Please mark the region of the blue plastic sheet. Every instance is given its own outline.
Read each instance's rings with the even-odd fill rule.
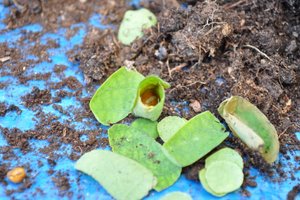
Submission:
[[[67,157],[71,152],[71,146],[63,144],[57,154],[64,155],[56,161],[55,171],[67,172],[69,174],[70,190],[73,194],[71,197],[66,194],[61,197],[61,192],[54,184],[52,180],[57,174],[49,175],[47,171],[51,168],[45,156],[38,151],[33,151],[24,155],[19,149],[15,148],[14,152],[19,156],[19,160],[9,161],[11,166],[18,166],[24,163],[30,163],[31,172],[28,178],[32,179],[32,186],[23,192],[15,193],[10,196],[5,195],[5,190],[16,189],[20,186],[7,181],[7,185],[0,185],[0,199],[6,200],[11,198],[20,199],[77,199],[81,198],[90,199],[102,199],[100,200],[112,199],[108,193],[94,180],[90,177],[82,174],[74,169],[74,162]],[[61,28],[54,32],[43,33],[40,40],[42,44],[47,44],[47,40],[51,39],[56,41],[59,45],[59,47],[47,50],[50,57],[49,61],[38,63],[24,72],[30,74],[39,72],[44,73],[51,72],[51,81],[59,82],[63,78],[53,72],[54,66],[59,63],[68,67],[64,73],[65,77],[74,76],[84,85],[85,84],[82,72],[80,71],[78,63],[74,63],[70,62],[66,54],[70,50],[76,46],[82,44],[84,38],[88,30],[92,27],[97,29],[114,28],[114,27],[100,24],[102,16],[94,13],[86,23],[80,23],[72,25],[69,29],[78,29],[75,35],[68,39],[66,37],[66,33],[67,29]],[[251,169],[251,176],[256,176],[257,188],[247,188],[251,193],[251,197],[244,197],[239,191],[229,194],[222,198],[218,198],[214,197],[205,191],[199,182],[187,180],[183,174],[178,181],[171,187],[159,193],[152,191],[146,199],[152,200],[159,199],[166,194],[173,191],[180,191],[188,193],[195,199],[281,199],[285,199],[291,188],[299,183],[300,171],[294,172],[295,180],[290,177],[284,182],[276,183],[270,181],[259,173],[256,169]],[[28,81],[27,85],[20,84],[18,80],[11,76],[0,77],[0,83],[10,83],[7,87],[0,90],[0,102],[4,102],[8,105],[15,104],[23,111],[20,115],[15,112],[8,112],[4,117],[0,117],[0,126],[10,128],[18,128],[23,131],[35,128],[36,123],[35,111],[29,110],[22,103],[20,97],[30,92],[34,86],[40,89],[48,89],[49,87],[45,81],[35,80]],[[17,41],[22,37],[24,33],[30,34],[39,32],[43,32],[43,27],[38,24],[32,24],[13,30],[5,30],[6,24],[0,22],[0,43],[7,42],[10,47],[22,48],[22,59],[8,62],[23,62],[27,60],[37,60],[37,57],[29,54],[28,49],[33,43],[26,40],[23,46],[18,46]],[[71,116],[63,116],[50,105],[46,105],[42,107],[44,112],[54,114],[59,117],[59,121],[71,120],[70,124],[75,126],[77,130],[88,129],[84,123],[75,123]],[[279,160],[287,171],[291,171],[294,167],[299,165],[294,159],[296,155],[300,155],[299,151],[295,152],[289,152],[291,159],[287,161],[281,154]],[[65,109],[80,108],[80,103],[74,98],[65,97],[60,104]],[[35,149],[47,147],[48,141],[30,140],[30,145]],[[9,12],[9,9],[4,7],[0,1],[0,21],[2,21]],[[102,126],[94,119],[87,119],[91,121],[90,129],[107,128]],[[0,148],[9,145],[0,131]],[[88,97],[92,95],[85,88],[81,97]],[[0,165],[9,162],[3,159],[3,155],[0,153]],[[0,70],[8,70],[4,63]],[[43,167],[38,167],[38,161],[43,163]],[[35,192],[37,188],[41,189],[42,193]],[[296,135],[300,138],[300,132]],[[51,90],[53,96],[55,91]],[[83,137],[80,139],[84,140],[87,138]]]

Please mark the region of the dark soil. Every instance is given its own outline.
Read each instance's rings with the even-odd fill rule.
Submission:
[[[146,31],[144,37],[136,41],[130,46],[124,46],[116,40],[116,30],[103,30],[91,28],[85,38],[84,43],[69,52],[69,59],[80,64],[87,85],[83,85],[73,76],[65,77],[64,72],[68,66],[56,65],[53,72],[64,78],[59,82],[50,82],[51,73],[27,75],[25,72],[37,63],[49,60],[47,49],[58,47],[56,41],[49,40],[47,46],[36,42],[41,37],[41,33],[24,34],[19,42],[21,46],[27,40],[35,43],[28,51],[39,58],[31,61],[22,62],[21,49],[9,47],[5,42],[0,44],[0,57],[10,57],[6,65],[11,71],[1,70],[1,76],[15,76],[21,84],[26,84],[31,80],[43,80],[47,82],[48,88],[44,90],[34,87],[31,92],[22,97],[25,106],[36,112],[37,123],[34,129],[26,131],[5,128],[0,125],[0,130],[11,147],[0,147],[4,160],[18,159],[11,148],[19,148],[24,154],[32,151],[29,140],[47,140],[50,145],[38,151],[49,157],[48,163],[52,168],[47,173],[56,175],[53,181],[63,194],[72,197],[68,174],[52,169],[57,165],[56,160],[63,156],[56,153],[63,143],[72,145],[72,153],[66,156],[75,161],[83,154],[98,147],[107,147],[108,141],[101,129],[89,130],[89,124],[83,119],[94,118],[88,107],[88,103],[91,97],[81,98],[82,90],[86,88],[93,93],[93,85],[101,83],[122,65],[131,65],[144,75],[157,74],[172,85],[171,89],[167,90],[165,107],[161,117],[168,115],[179,115],[188,119],[205,110],[210,110],[218,116],[217,107],[225,99],[233,95],[243,96],[259,107],[276,127],[281,145],[280,151],[286,159],[290,159],[286,152],[300,150],[299,142],[293,133],[300,128],[300,2],[296,0],[264,1],[210,1],[194,0],[180,1],[190,5],[183,9],[175,0],[152,0],[141,2],[143,6],[152,10],[158,17],[158,26]],[[11,12],[4,21],[8,30],[32,23],[41,23],[44,32],[53,31],[61,27],[69,28],[75,23],[87,21],[93,12],[104,15],[103,23],[111,23],[118,25],[127,9],[132,9],[125,0],[81,1],[69,0],[65,1],[51,0],[19,1],[23,3],[17,6],[11,5]],[[254,166],[271,181],[283,181],[293,176],[294,168],[283,172],[281,163],[270,165],[264,162],[257,152],[253,152],[237,139],[229,137],[223,144],[237,150],[245,159],[245,178],[242,195],[251,196],[246,187],[256,187],[255,177],[250,176],[249,169]],[[55,115],[43,113],[42,105],[50,105],[56,110],[74,121],[86,123],[87,129],[79,131],[67,121],[61,122]],[[204,165],[203,159],[183,170],[187,178],[198,181],[198,172]],[[64,108],[59,104],[64,97],[74,97],[81,102],[81,109],[72,107]],[[9,112],[23,112],[18,106],[0,103],[0,116],[4,116]],[[0,165],[0,180],[2,184],[7,184],[3,179],[11,165]],[[288,199],[292,199],[299,190],[299,184],[288,194]],[[10,194],[31,186],[31,182],[24,182],[20,190],[6,192]],[[76,29],[69,29],[66,37],[70,37],[76,33]],[[0,88],[6,88],[10,83],[0,83]],[[84,135],[88,137],[84,142],[79,138]],[[189,106],[193,108],[188,113],[185,108]],[[0,68],[4,66],[0,60]],[[194,102],[198,102],[196,110]],[[174,107],[174,101],[179,102]]]
[[[299,184],[295,186],[294,186],[292,190],[288,193],[287,199],[290,200],[296,200],[297,195],[300,194],[300,184]]]

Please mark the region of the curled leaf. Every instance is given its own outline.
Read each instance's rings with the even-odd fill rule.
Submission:
[[[130,10],[126,12],[120,26],[118,34],[118,38],[123,44],[127,45],[131,44],[134,40],[143,36],[143,29],[145,29],[149,28],[157,23],[157,20],[154,14],[148,10],[144,8],[137,10]]]
[[[118,122],[127,116],[131,112],[134,105],[137,94],[137,90],[140,83],[145,77],[136,71],[128,69],[124,67],[122,67],[110,76],[100,87],[96,92],[92,98],[89,105],[94,115],[99,122],[105,125],[107,125]]]
[[[136,119],[133,123],[132,121],[131,127],[135,128],[144,133],[155,139],[158,137],[157,126],[158,123],[156,121],[152,121],[147,119],[142,118],[138,118],[140,119]]]
[[[232,96],[231,98],[227,99],[221,103],[218,109],[220,115],[224,118],[234,135],[240,138],[246,145],[255,150],[259,151],[265,160],[270,163],[274,162],[277,159],[279,151],[279,144],[277,132],[274,127],[263,113],[255,106],[245,99],[241,97],[237,96]]]
[[[214,115],[210,112],[206,111],[194,117],[190,120],[182,127],[178,130],[176,134],[171,138],[163,145],[168,152],[180,165],[184,167],[189,165],[195,162],[205,155],[222,142],[228,135],[224,127]]]
[[[100,150],[94,150],[83,155],[76,163],[75,168],[91,176],[101,184],[108,192],[111,195],[117,200],[140,199],[147,195],[149,191],[155,186],[157,181],[152,172],[135,161],[118,154],[112,152]]]
[[[161,79],[157,76],[153,75],[147,77],[139,84],[138,88],[136,101],[135,106],[133,110],[133,114],[136,116],[145,118],[149,119],[153,121],[157,120],[160,115],[162,111],[165,99],[165,91],[163,91],[171,86],[166,82]]]
[[[155,190],[160,191],[168,187],[173,184],[179,177],[181,173],[181,168],[170,161],[163,151],[163,147],[157,142],[152,138],[134,128],[121,124],[116,124],[111,127],[108,131],[109,137],[109,142],[112,148],[113,152],[126,156],[136,161],[151,171],[157,179],[157,184],[154,188]]]

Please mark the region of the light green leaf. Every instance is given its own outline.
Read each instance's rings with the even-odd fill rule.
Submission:
[[[161,138],[164,142],[167,142],[180,128],[186,124],[187,120],[184,119],[177,116],[169,116],[167,117],[166,117],[159,122],[157,126],[158,133]]]
[[[220,161],[227,161],[232,162],[236,164],[242,169],[243,169],[243,160],[239,153],[234,150],[230,148],[226,147],[227,148],[222,148],[222,149],[216,152],[207,158],[206,158],[205,162],[205,166],[206,168],[210,166],[213,162]]]
[[[224,118],[234,135],[240,138],[246,145],[255,150],[259,151],[267,162],[272,163],[277,159],[279,151],[279,144],[277,132],[274,127],[263,113],[255,106],[245,99],[241,97],[237,96],[232,96],[231,98],[227,99],[221,103],[218,109],[220,115]]]
[[[147,119],[141,118],[137,119],[131,124],[131,127],[135,128],[142,132],[147,134],[151,137],[155,139],[158,137],[157,126],[158,123],[156,121],[152,121]]]
[[[143,36],[143,29],[145,29],[149,28],[153,26],[157,23],[157,19],[153,13],[146,9],[142,8],[143,9],[135,10],[130,10],[126,12],[120,26],[118,34],[118,40],[124,44],[127,45],[131,44],[134,40]]]
[[[117,71],[110,76],[100,87],[96,92],[92,98],[90,102],[90,108],[98,121],[103,124],[107,125],[118,122],[124,118],[130,113],[133,108],[137,94],[137,90],[140,83],[144,78],[144,76],[134,70],[132,70],[122,67]]]
[[[177,133],[163,145],[168,152],[173,157],[184,167],[189,165],[195,162],[201,158],[222,142],[228,135],[224,127],[214,115],[208,111],[206,111],[194,117],[186,123],[183,127],[179,129]]]
[[[205,168],[199,171],[199,179],[204,189],[211,194],[215,196],[220,197],[224,196],[228,193],[217,193],[212,190],[209,186],[206,179],[206,170]]]
[[[242,185],[244,177],[242,169],[239,166],[232,162],[224,161],[217,161],[215,162],[214,162],[206,168],[205,177],[208,185],[214,192],[218,194],[227,193],[237,190]]]
[[[166,89],[170,87],[170,85],[166,82],[159,78],[158,76],[151,75],[147,77],[140,83],[140,84],[138,88],[136,101],[135,106],[133,110],[133,114],[136,116],[146,118],[155,121],[158,119],[163,109],[163,107],[165,99],[165,93],[164,89]]]
[[[116,124],[111,127],[108,131],[109,141],[113,151],[120,154],[132,159],[138,162],[151,171],[157,178],[158,182],[154,189],[160,191],[168,187],[174,183],[179,177],[181,173],[181,167],[174,164],[166,157],[162,150],[162,146],[158,143],[152,138],[147,135],[142,133],[136,129],[122,124]]]
[[[192,200],[191,196],[189,194],[181,192],[171,192],[173,193],[169,193],[160,199],[161,200]]]
[[[120,200],[138,200],[142,198],[147,195],[149,191],[155,186],[157,181],[152,172],[135,161],[120,155],[116,154],[112,152],[100,150],[94,150],[83,155],[76,163],[75,168],[91,176],[101,184],[115,199]]]

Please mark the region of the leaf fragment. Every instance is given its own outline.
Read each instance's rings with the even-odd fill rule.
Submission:
[[[134,160],[150,170],[157,178],[157,184],[154,188],[155,190],[160,191],[168,187],[173,184],[179,177],[181,173],[181,168],[170,161],[163,151],[163,147],[152,138],[147,135],[142,133],[136,129],[122,124],[114,124],[108,131],[109,138],[109,142],[112,148],[113,152],[118,153]]]
[[[211,112],[207,111],[197,115],[187,122],[184,126],[180,128],[176,134],[163,145],[170,155],[183,167],[187,166],[195,162],[205,155],[222,142],[228,135],[224,127],[214,115]]]
[[[158,122],[156,121],[152,121],[148,119],[140,118],[139,118],[132,122],[131,127],[135,128],[144,133],[147,134],[154,139],[156,139],[158,137],[157,126]]]
[[[157,76],[153,75],[149,75],[151,76],[147,76],[139,85],[138,88],[136,101],[135,106],[133,110],[133,114],[136,116],[141,117],[155,121],[158,119],[163,109],[163,107],[165,99],[165,91],[163,91],[171,86],[166,82],[161,79]]]
[[[92,98],[89,105],[94,115],[98,121],[104,125],[107,125],[118,122],[124,118],[130,113],[133,108],[137,94],[136,92],[140,83],[144,78],[140,73],[134,70],[127,69],[126,67],[122,67],[112,74],[100,87],[96,92]]]
[[[118,33],[118,40],[124,44],[127,45],[131,44],[134,40],[143,36],[143,30],[149,28],[157,23],[157,20],[154,14],[148,10],[144,8],[137,10],[130,10],[126,11],[126,12],[120,26]]]
[[[167,142],[180,128],[186,124],[187,120],[184,119],[177,116],[169,116],[167,117],[166,117],[159,122],[157,126],[157,130],[159,135],[164,142]]]
[[[205,167],[208,167],[213,163],[217,161],[227,161],[232,162],[239,166],[242,170],[243,168],[243,160],[239,153],[231,148],[226,147],[219,150],[213,154],[206,158],[205,163]]]
[[[218,111],[223,118],[224,118],[234,135],[238,137],[249,147],[260,152],[262,156],[267,162],[272,163],[277,159],[279,151],[279,144],[277,132],[274,126],[270,122],[264,114],[255,106],[245,99],[239,96],[232,96],[231,98],[227,99],[220,104]]]
[[[83,155],[76,163],[75,168],[91,176],[101,184],[115,199],[120,200],[137,200],[141,199],[148,194],[149,190],[150,190],[155,186],[157,181],[154,175],[146,168],[135,161],[118,154],[109,151],[99,150],[94,150]]]
[[[215,162],[214,162],[206,168],[205,177],[208,185],[214,192],[218,194],[227,193],[234,191],[241,187],[244,177],[242,169],[239,166],[232,162],[224,161],[217,161]]]
[[[171,192],[173,193],[169,193],[161,198],[160,200],[192,200],[191,196],[189,194],[181,192]]]
[[[215,196],[220,197],[224,196],[228,193],[217,193],[211,189],[207,182],[206,177],[206,169],[204,168],[205,169],[200,170],[199,175],[199,179],[204,189],[211,194]]]

